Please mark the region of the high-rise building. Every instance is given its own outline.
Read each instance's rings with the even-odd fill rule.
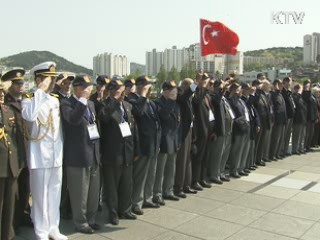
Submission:
[[[117,75],[122,76],[126,76],[130,74],[130,64],[126,56],[116,55],[111,54],[113,53],[103,53],[101,54],[96,55],[98,56],[93,57],[93,74],[96,75],[106,75],[110,77]]]
[[[146,52],[146,74],[154,76],[160,71],[160,68],[163,64],[165,71],[170,71],[174,66],[179,73],[185,65],[192,65],[197,70],[202,70],[208,73],[214,74],[217,72],[227,74],[231,72],[234,72],[238,74],[242,74],[243,70],[243,53],[239,52],[234,56],[230,55],[218,54],[213,54],[206,56],[201,56],[201,47],[199,43],[193,44],[186,48],[179,49],[175,46],[169,49],[166,49],[162,52],[157,52],[155,48],[151,52]]]
[[[320,33],[312,33],[312,35],[309,34],[304,36],[303,41],[304,41],[303,46],[303,60],[304,64],[308,65],[312,65],[317,64],[320,60]]]

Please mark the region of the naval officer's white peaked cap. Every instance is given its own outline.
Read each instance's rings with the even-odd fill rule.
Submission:
[[[30,74],[34,74],[35,76],[39,76],[39,75],[47,77],[48,76],[58,76],[58,73],[56,71],[56,63],[52,61],[48,61],[39,64],[35,66],[30,70]]]

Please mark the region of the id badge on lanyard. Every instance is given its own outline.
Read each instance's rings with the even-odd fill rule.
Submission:
[[[95,140],[100,138],[100,137],[97,126],[94,122],[94,124],[88,124],[87,129],[88,127],[89,139],[91,140]]]
[[[214,121],[215,120],[214,115],[211,109],[209,111],[209,122]]]
[[[129,122],[122,122],[124,123],[120,123],[119,125],[121,133],[123,138],[128,137],[132,135],[129,124],[127,123]]]

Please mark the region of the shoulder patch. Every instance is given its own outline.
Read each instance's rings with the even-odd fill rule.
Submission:
[[[22,98],[30,98],[34,97],[34,93],[26,93],[22,95]]]
[[[54,93],[50,93],[50,95],[54,97],[59,98],[59,95]]]

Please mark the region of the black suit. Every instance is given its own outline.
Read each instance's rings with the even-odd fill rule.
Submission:
[[[303,99],[301,94],[297,93],[293,93],[293,99],[296,107],[293,122],[292,144],[292,153],[297,153],[304,152],[304,143],[306,131],[307,115],[307,104]]]
[[[214,130],[214,121],[209,121],[209,113],[210,111],[214,112],[213,107],[211,104],[211,99],[208,93],[207,89],[197,88],[194,94],[192,101],[192,107],[193,105],[195,119],[194,120],[194,130],[196,138],[197,153],[192,160],[192,183],[195,184],[200,181],[204,181],[207,176],[207,160],[205,154],[206,154],[207,144],[210,136]]]
[[[167,153],[169,154],[176,153],[179,147],[179,140],[178,142],[179,137],[178,132],[179,134],[180,118],[180,109],[178,104],[174,100],[166,99],[163,96],[155,100],[155,102],[160,120],[161,127],[162,131],[161,132],[160,153]]]
[[[247,107],[249,111],[250,123],[250,146],[248,155],[248,159],[247,163],[246,168],[250,168],[250,167],[255,165],[256,144],[255,143],[256,140],[258,135],[257,128],[261,126],[259,115],[253,104],[252,94],[248,97],[242,96],[241,99],[245,102]]]
[[[285,101],[286,105],[287,118],[287,122],[285,128],[285,134],[282,152],[284,155],[288,153],[288,150],[290,138],[292,131],[293,117],[294,119],[295,113],[295,109],[296,107],[292,96],[292,92],[291,91],[284,88],[283,88],[281,92],[282,95]]]
[[[245,102],[238,96],[231,96],[229,100],[230,105],[234,113],[235,118],[234,121],[232,139],[232,144],[229,158],[230,166],[230,173],[235,174],[239,171],[243,171],[247,165],[247,158],[250,148],[250,119],[249,110],[246,106]]]
[[[155,102],[159,116],[161,125],[162,133],[161,137],[160,150],[157,163],[156,176],[154,187],[154,194],[161,197],[163,193],[163,195],[167,196],[173,194],[173,189],[175,173],[176,156],[179,146],[179,138],[180,114],[180,110],[179,106],[175,100],[167,99],[162,96],[154,101]]]
[[[110,212],[114,216],[118,216],[130,211],[131,209],[132,181],[133,183],[132,174],[132,167],[134,155],[134,145],[135,123],[132,113],[131,114],[132,108],[131,104],[125,101],[121,102],[110,97],[103,102],[103,106],[100,111],[99,115],[99,119],[101,123],[101,132],[102,160],[105,183],[105,187],[107,202]],[[123,137],[119,124],[128,124],[130,129],[131,135],[129,136]]]
[[[193,110],[191,100],[193,93],[190,88],[184,91],[180,88],[178,88],[178,93],[177,102],[180,107],[181,121],[179,132],[179,144],[180,148],[177,153],[176,166],[175,184],[174,188],[177,193],[181,191],[185,188],[190,187],[191,183],[192,172],[191,165],[191,154],[192,129],[191,125],[193,121]]]
[[[154,102],[144,97],[138,96],[140,97],[134,97],[129,100],[132,105],[132,112],[137,125],[139,138],[140,156],[134,163],[133,168],[133,194],[132,198],[133,206],[141,208],[144,201],[152,202],[153,192],[153,186],[155,181],[157,157],[160,145],[161,131],[160,120]]]
[[[95,118],[96,114],[93,102],[88,101],[88,107],[73,97],[61,102],[61,111],[63,123],[64,131],[64,161],[65,159],[64,165],[72,167],[86,167],[91,166],[95,163],[98,164],[100,163],[99,140],[90,140],[88,131],[87,127],[89,123],[95,122]],[[92,114],[89,118],[86,115],[87,109],[89,108]]]
[[[275,90],[277,91],[272,91],[270,94],[273,107],[274,115],[274,124],[272,130],[270,144],[269,159],[272,160],[276,157],[280,157],[283,153],[284,144],[285,136],[285,127],[287,123],[287,119],[286,104],[284,99],[283,96],[279,90]]]
[[[100,162],[99,141],[98,139],[90,140],[88,129],[88,124],[96,124],[96,115],[93,102],[87,100],[87,105],[85,105],[73,96],[65,100],[61,101],[61,113],[64,132],[64,163],[67,168],[68,188],[70,197],[74,223],[76,228],[80,228],[87,224],[91,224],[95,223],[95,216],[97,211],[99,198],[100,180],[99,166]]]
[[[261,128],[256,140],[256,152],[255,156],[256,156],[255,162],[259,164],[262,160],[265,151],[266,152],[267,151],[266,147],[268,144],[268,130],[269,132],[272,126],[272,116],[270,102],[268,96],[261,90],[257,90],[255,95],[253,97],[252,95],[253,104],[258,113],[260,118]]]
[[[72,213],[71,208],[70,198],[68,189],[67,176],[67,171],[66,167],[64,163],[64,158],[63,161],[63,174],[62,179],[61,194],[60,213],[61,217],[67,219],[69,219]],[[58,95],[58,98],[61,105],[61,102],[68,99],[69,98],[68,96],[63,94],[57,89],[58,90],[53,91],[53,93]],[[62,125],[63,133],[64,135],[64,130]]]
[[[315,122],[317,119],[317,103],[316,99],[311,93],[311,91],[303,91],[302,94],[302,96],[307,105],[307,119],[306,132],[305,143],[305,147],[308,151],[311,147],[312,141],[314,133]]]

